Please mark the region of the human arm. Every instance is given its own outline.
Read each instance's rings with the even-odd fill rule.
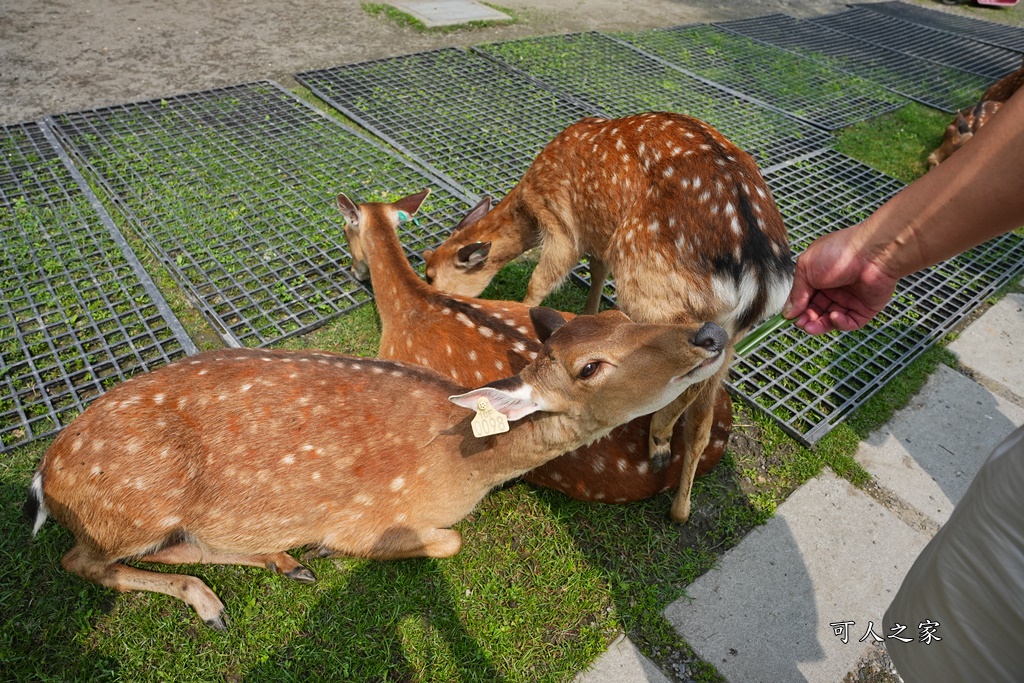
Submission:
[[[835,329],[852,331],[865,325],[888,303],[900,278],[941,261],[1024,224],[1024,89],[1018,91],[989,122],[950,158],[902,190],[861,223],[824,236],[814,241],[798,259],[793,288],[782,314],[810,334],[821,334]]]

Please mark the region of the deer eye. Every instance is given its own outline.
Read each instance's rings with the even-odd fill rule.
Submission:
[[[578,378],[583,379],[587,379],[595,374],[601,365],[601,361],[592,361],[589,362],[581,368],[578,374]]]

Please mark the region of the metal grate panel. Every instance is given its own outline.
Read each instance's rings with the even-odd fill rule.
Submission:
[[[468,193],[504,195],[516,184],[538,153],[556,134],[581,118],[596,113],[508,72],[484,57],[454,48],[452,48],[301,73],[296,78],[327,102],[419,162],[431,166],[466,188]]]
[[[977,101],[982,91],[989,85],[990,79],[958,69],[940,65],[924,59],[868,43],[848,35],[831,30],[821,25],[779,14],[725,22],[715,24],[724,29],[752,39],[822,61],[834,68],[855,74],[914,100],[941,110],[953,113]]]
[[[744,99],[719,87],[690,76],[663,62],[644,55],[621,41],[600,33],[582,33],[570,35],[528,39],[485,45],[474,48],[557,90],[585,102],[602,115],[617,117],[639,112],[665,110],[682,112],[707,122],[757,159],[762,166],[780,163],[830,144],[831,138],[825,131]]]
[[[810,19],[811,22],[852,36],[878,46],[893,47],[899,51],[983,76],[991,80],[995,80],[1017,69],[1021,62],[1021,55],[1016,52],[892,17],[862,8],[855,8],[839,13]]]
[[[735,393],[770,413],[786,431],[807,444],[815,443],[924,351],[978,307],[986,298],[1024,271],[1024,239],[1011,234],[996,239],[952,259],[902,280],[892,302],[870,326],[853,333],[814,338],[787,326],[734,363],[730,384]],[[831,151],[765,174],[785,218],[795,250],[800,252],[817,236],[861,221],[900,188],[902,184],[836,152]]]
[[[878,12],[900,19],[973,39],[988,44],[1024,53],[1024,28],[977,19],[935,10],[904,2],[892,1],[876,3],[858,3],[850,6]]]
[[[127,218],[231,346],[261,346],[309,330],[370,299],[370,291],[349,277],[350,258],[334,196],[343,190],[358,201],[393,199],[430,185],[435,189],[417,226],[408,222],[402,240],[413,253],[435,243],[468,207],[445,184],[304,103],[273,83],[263,82],[57,116],[54,125],[65,142],[93,173]]]
[[[59,431],[110,385],[197,351],[169,307],[85,182],[43,123],[25,123],[0,129],[0,268],[0,452]]]
[[[740,93],[754,100],[779,109],[789,115],[830,131],[889,112],[905,104],[906,100],[874,83],[848,73],[843,73],[802,55],[797,55],[753,41],[715,26],[701,25],[660,29],[621,35],[621,39],[639,49],[663,59],[685,72]]]

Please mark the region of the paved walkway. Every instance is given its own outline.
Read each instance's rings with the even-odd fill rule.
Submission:
[[[798,489],[778,509],[775,516],[723,556],[719,568],[706,573],[689,587],[687,596],[667,606],[664,615],[702,658],[715,665],[730,683],[837,683],[870,653],[869,639],[859,642],[871,626],[882,637],[881,617],[916,556],[949,515],[993,447],[1024,420],[1024,294],[1010,294],[969,326],[949,348],[958,354],[963,373],[941,365],[918,394],[883,427],[862,443],[855,458],[872,474],[884,493],[885,505],[827,470]],[[619,640],[577,680],[581,683],[666,683],[670,680],[627,639]],[[830,624],[851,621],[845,643]],[[935,647],[915,641],[902,647]]]

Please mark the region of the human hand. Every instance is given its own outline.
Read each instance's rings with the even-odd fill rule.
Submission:
[[[871,260],[860,252],[852,237],[854,233],[850,227],[824,236],[816,240],[798,257],[792,290],[783,310],[784,317],[794,320],[796,326],[813,335],[824,334],[834,329],[850,331],[863,327],[883,309],[894,293],[897,279],[886,274]]]

